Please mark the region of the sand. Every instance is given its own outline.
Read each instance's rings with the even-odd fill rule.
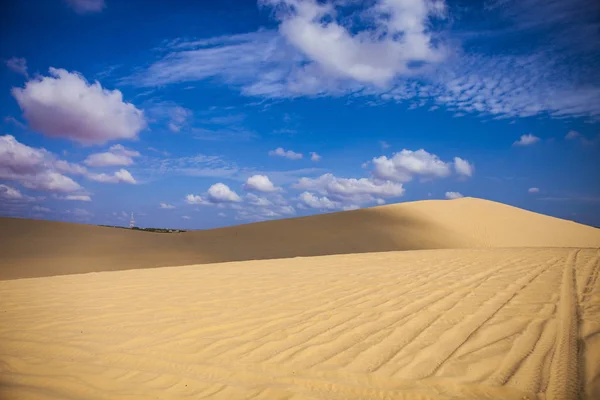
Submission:
[[[0,398],[5,399],[345,399],[574,399],[584,390],[588,400],[600,397],[600,252],[596,249],[463,249],[343,255],[110,272],[1,281],[2,309],[0,320]]]
[[[600,235],[597,229],[478,199],[408,203],[319,216],[183,234],[158,234],[44,221],[4,219],[0,247],[0,329],[0,399],[344,399],[515,399],[563,400],[600,399]],[[246,257],[260,260],[161,267],[162,263],[194,259],[208,263]]]
[[[250,224],[220,229],[164,234],[69,223],[8,218],[0,218],[0,279],[9,279],[104,271],[249,260],[288,258],[292,257],[406,250],[507,247],[600,247],[600,230],[570,221],[549,217],[491,201],[471,198],[453,200],[437,200],[403,203],[330,214]]]

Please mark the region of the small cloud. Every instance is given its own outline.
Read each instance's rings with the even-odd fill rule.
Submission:
[[[531,134],[526,134],[521,136],[519,140],[516,141],[512,144],[515,146],[526,146],[534,144],[541,140],[540,139],[540,138]]]
[[[122,183],[135,184],[137,183],[133,176],[132,176],[130,172],[124,169],[120,169],[120,170],[111,175],[103,173],[98,174],[90,173],[88,176],[89,179],[99,182],[106,183]]]
[[[20,192],[20,191],[10,186],[4,184],[0,184],[0,198],[9,199],[14,200],[23,198],[23,196]]]
[[[182,218],[186,220],[190,220],[192,218],[189,216],[182,216]]]
[[[96,13],[102,11],[105,6],[104,0],[64,0],[76,13],[81,14],[85,14]]]
[[[274,192],[278,190],[266,175],[254,175],[249,177],[247,181],[244,185],[244,189],[249,191],[270,192]]]
[[[571,140],[579,138],[582,136],[579,132],[572,130],[568,132],[565,137],[566,140]]]
[[[379,141],[379,143],[382,149],[385,150],[389,148],[391,146],[385,141]]]
[[[35,206],[31,209],[34,211],[39,212],[50,212],[52,211],[48,208],[39,206]]]
[[[293,160],[295,160],[303,158],[303,154],[288,150],[287,151],[280,147],[274,150],[268,152],[270,153],[267,153],[271,156],[278,156],[287,158]]]
[[[454,166],[457,174],[460,175],[470,177],[472,176],[474,170],[474,166],[466,160],[463,159],[459,157],[455,157],[454,160]]]
[[[528,189],[528,193],[539,193],[540,189],[536,187],[532,187]]]
[[[176,207],[170,204],[169,204],[162,202],[160,204],[160,208],[163,209],[172,209],[176,208]]]
[[[21,122],[13,117],[11,116],[7,116],[4,118],[4,122],[13,124],[19,128],[21,129],[25,129],[26,127],[26,125]]]
[[[5,61],[7,67],[11,70],[26,77],[28,77],[27,66],[26,59],[24,58],[13,57]]]
[[[317,162],[321,160],[323,158],[318,153],[314,152],[310,152],[311,157],[311,161]]]
[[[186,201],[188,204],[215,205],[236,203],[243,202],[239,195],[232,190],[226,185],[222,183],[216,183],[209,188],[206,194],[202,196],[190,194],[186,196]]]
[[[99,167],[122,166],[128,166],[134,164],[133,157],[139,157],[140,153],[136,151],[127,149],[123,146],[118,144],[118,145],[111,146],[108,152],[90,154],[84,161],[85,164],[91,167]]]
[[[456,192],[450,191],[445,193],[445,197],[448,199],[457,199],[465,197],[460,192]]]
[[[226,214],[222,212],[219,212],[218,215],[220,217],[226,217]]]

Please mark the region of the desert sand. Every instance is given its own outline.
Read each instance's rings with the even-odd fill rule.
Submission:
[[[66,274],[234,261],[288,258],[292,257],[407,250],[506,247],[600,247],[600,230],[573,222],[538,214],[492,201],[470,198],[453,200],[434,200],[403,203],[329,214],[264,222],[210,230],[166,234],[61,222],[5,218],[0,218],[0,279],[52,276]]]
[[[62,229],[44,242],[38,232],[29,244],[15,240],[7,258],[22,276],[52,276],[18,279],[4,266],[0,290],[0,399],[520,399],[600,399],[600,230],[483,200],[466,200],[418,202],[312,217],[185,234],[154,234],[88,226],[9,219],[21,241],[27,231],[19,223]],[[224,248],[212,250],[203,262],[215,262],[227,255],[226,242],[242,245],[229,257],[288,258],[140,269],[147,261],[120,266],[127,259],[124,251],[165,240],[176,249],[189,249],[190,255],[200,257],[209,244],[199,242],[200,237]],[[105,254],[116,264],[77,268],[71,263],[62,271],[43,272],[43,261],[64,260],[70,256],[50,247],[77,235],[93,254],[110,253],[107,243],[132,240],[115,246],[115,255]],[[243,238],[252,241],[259,249],[242,246]],[[78,249],[73,251],[85,261],[85,250]],[[262,232],[271,243],[261,244]],[[77,274],[95,269],[108,271]],[[107,232],[118,232],[114,241]],[[23,256],[29,246],[31,256]],[[312,240],[307,244],[293,240]]]

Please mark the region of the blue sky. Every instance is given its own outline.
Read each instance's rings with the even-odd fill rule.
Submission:
[[[24,0],[3,2],[1,16],[0,68],[0,211],[1,215],[127,226],[132,211],[139,226],[202,229],[408,201],[473,196],[497,201],[600,227],[600,4],[592,0],[450,1],[409,0],[333,1],[299,0],[217,1]]]

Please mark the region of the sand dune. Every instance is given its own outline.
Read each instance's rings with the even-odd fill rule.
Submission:
[[[600,247],[600,229],[527,211],[487,200],[465,198],[451,201],[443,200],[411,202],[330,214],[250,224],[227,228],[171,234],[158,234],[86,225],[46,221],[0,218],[0,252],[1,256],[0,279],[49,276],[64,274],[232,261],[404,250],[503,247]]]
[[[2,308],[0,315],[0,399],[327,399],[528,399],[569,400],[585,393],[587,399],[600,399],[600,252],[596,249],[459,249],[342,255],[124,271],[0,281]],[[510,240],[488,231],[486,242]]]

